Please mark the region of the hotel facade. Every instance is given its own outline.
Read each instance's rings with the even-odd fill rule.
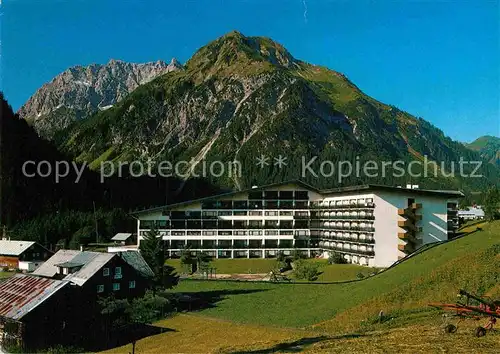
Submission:
[[[158,230],[167,247],[169,257],[178,258],[185,247],[189,247],[192,252],[204,252],[216,258],[262,258],[275,257],[279,251],[289,256],[296,249],[307,257],[326,256],[333,251],[342,254],[347,262],[374,267],[387,267],[426,244],[450,239],[458,226],[457,210],[458,200],[464,195],[458,191],[441,191],[371,185],[366,185],[327,190],[318,190],[300,181],[264,186],[136,212],[132,214],[137,220],[138,244],[143,238],[145,233],[154,228]]]

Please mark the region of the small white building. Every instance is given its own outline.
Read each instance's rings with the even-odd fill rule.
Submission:
[[[44,263],[44,261],[51,257],[53,253],[38,243],[31,241],[26,241],[2,239],[0,242],[0,268],[14,269],[27,272],[31,272]]]
[[[114,253],[130,251],[138,251],[138,246],[137,235],[132,233],[118,233],[111,239],[116,245],[108,247],[108,253]]]
[[[372,185],[365,185],[327,190],[320,190],[299,181],[286,183],[274,184],[146,210],[132,213],[137,220],[138,243],[152,227],[158,229],[165,243],[170,257],[179,257],[182,250],[187,246],[194,252],[202,251],[218,258],[237,258],[274,257],[281,250],[285,255],[297,250],[310,257],[325,254],[330,251],[341,253],[348,262],[369,266],[386,267],[410,254],[423,245],[448,239],[458,227],[457,207],[459,198],[464,197],[460,191],[442,191]]]
[[[484,210],[480,207],[471,207],[464,210],[459,210],[458,213],[458,217],[463,219],[466,220],[477,220],[484,219],[485,215]]]

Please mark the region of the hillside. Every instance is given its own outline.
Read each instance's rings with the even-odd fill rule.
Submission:
[[[428,306],[429,302],[455,302],[458,289],[463,288],[481,295],[500,299],[500,221],[483,226],[483,230],[438,246],[420,254],[385,272],[367,279],[351,283],[323,285],[313,284],[271,284],[260,283],[181,281],[176,292],[187,293],[210,300],[208,305],[192,316],[182,315],[157,323],[176,331],[138,341],[137,349],[144,353],[157,353],[167,343],[172,352],[181,351],[185,348],[196,348],[205,342],[211,352],[249,352],[264,353],[278,351],[346,352],[344,351],[396,353],[403,352],[414,353],[423,351],[477,353],[494,352],[500,342],[499,333],[489,333],[483,338],[474,338],[473,331],[478,324],[474,321],[465,321],[456,334],[444,335],[441,328],[442,322],[441,312]],[[219,334],[229,327],[235,329],[237,341]],[[379,324],[377,318],[382,309],[386,319]],[[245,339],[239,335],[246,330],[249,336]],[[110,352],[120,352],[128,348],[120,347]]]
[[[431,160],[443,162],[446,172],[451,170],[451,162],[480,160],[479,154],[450,139],[428,122],[367,96],[343,74],[296,59],[281,45],[265,37],[247,37],[237,32],[232,32],[199,49],[186,64],[185,70],[165,74],[146,84],[140,86],[116,105],[56,133],[55,139],[60,149],[78,161],[90,163],[92,168],[97,169],[101,161],[166,160],[171,162],[190,161],[181,171],[184,175],[192,171],[199,175],[203,173],[202,162],[239,160],[243,167],[242,176],[226,175],[212,178],[212,182],[228,187],[242,188],[258,184],[299,178],[319,187],[331,187],[338,183],[337,178],[315,176],[311,174],[302,175],[302,163],[317,155],[317,160],[312,166],[317,172],[321,161],[354,161],[359,155],[359,161],[403,161],[421,160],[426,156]],[[412,178],[413,182],[429,188],[448,188],[472,190],[481,190],[494,183],[498,183],[499,168],[484,165],[479,171],[485,178]],[[358,184],[363,181],[390,184],[406,184],[408,176],[393,176],[389,167],[385,177],[352,176],[342,180],[342,184]],[[272,157],[287,156],[287,168],[279,169],[272,165],[262,168],[255,165],[256,158],[263,154]],[[465,174],[472,172],[473,166],[465,165]]]
[[[20,239],[38,241],[47,246],[52,245],[61,240],[69,241],[73,239],[78,244],[78,237],[94,235],[95,226],[94,209],[97,209],[99,229],[103,240],[114,235],[115,230],[123,230],[133,226],[127,212],[136,208],[162,204],[168,201],[192,199],[199,196],[215,194],[220,191],[199,178],[185,182],[175,178],[134,178],[124,175],[120,178],[109,178],[102,182],[98,173],[89,170],[78,164],[70,165],[71,159],[59,150],[50,142],[39,137],[34,129],[24,120],[14,113],[0,91],[0,225],[6,225],[10,236]],[[43,169],[44,176],[36,175],[36,167],[28,164],[25,175],[22,168],[27,160],[36,163],[44,162]],[[70,166],[66,172],[64,165],[60,167],[60,179],[56,181],[55,170],[57,163],[66,161]],[[49,165],[53,172],[46,175]]]
[[[470,143],[465,145],[469,148],[480,153],[483,158],[493,164],[493,165],[500,166],[500,138],[492,136],[483,136]]]
[[[181,65],[173,58],[170,64],[160,61],[140,64],[123,62],[119,60],[110,60],[106,65],[92,64],[88,66],[77,66],[69,68],[41,87],[19,110],[18,115],[30,123],[35,129],[39,135],[47,139],[51,139],[55,133],[67,127],[77,120],[81,120],[101,110],[106,110],[121,100],[140,85],[148,82],[161,74],[182,69]]]

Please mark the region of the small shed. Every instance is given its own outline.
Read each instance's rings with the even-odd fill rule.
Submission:
[[[126,245],[130,245],[135,244],[137,243],[137,239],[135,234],[131,233],[117,233],[111,240],[117,244]]]

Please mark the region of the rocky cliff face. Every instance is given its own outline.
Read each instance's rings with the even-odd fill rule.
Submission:
[[[148,82],[160,75],[173,71],[182,70],[182,65],[173,58],[169,65],[162,61],[139,64],[125,62],[117,60],[111,60],[106,65],[94,64],[87,66],[76,66],[68,69],[56,77],[50,82],[43,85],[20,109],[18,113],[20,117],[25,119],[32,124],[40,136],[51,140],[54,133],[69,126],[73,122],[84,118],[100,110],[105,110],[110,108],[139,86]]]

